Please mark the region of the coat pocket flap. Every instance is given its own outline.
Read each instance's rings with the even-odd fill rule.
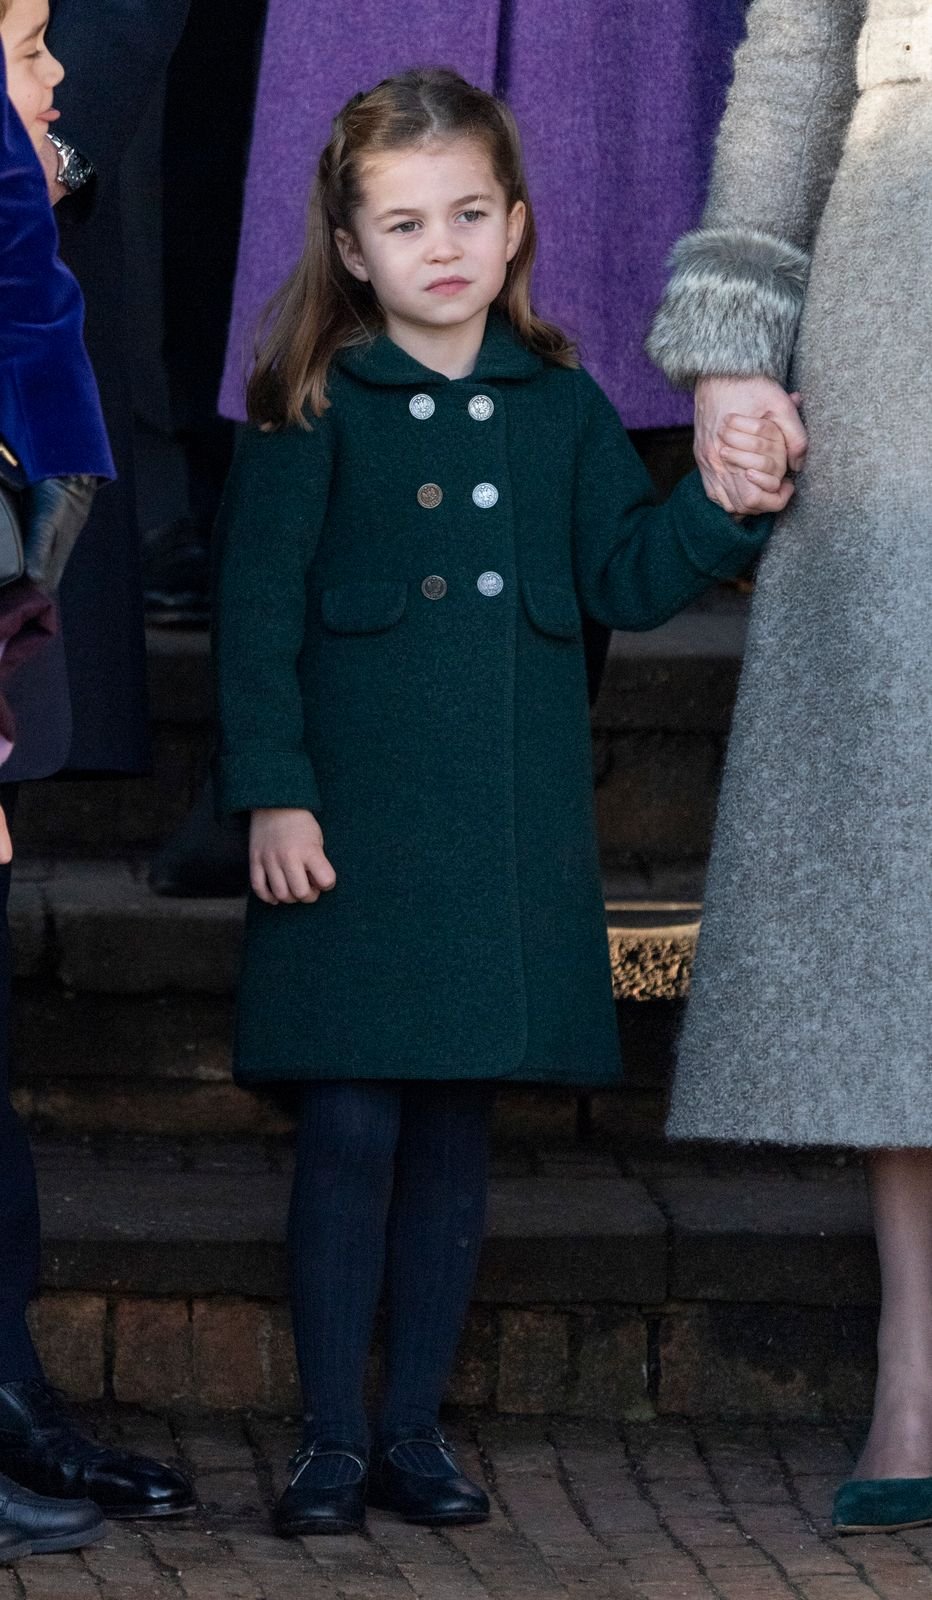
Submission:
[[[525,606],[530,620],[538,630],[552,637],[564,639],[575,639],[581,635],[581,620],[575,593],[571,587],[524,580],[521,585]]]
[[[404,613],[407,601],[407,585],[402,583],[345,584],[323,590],[321,601],[321,613],[324,624],[331,631],[350,634],[365,634],[383,631],[395,625]]]

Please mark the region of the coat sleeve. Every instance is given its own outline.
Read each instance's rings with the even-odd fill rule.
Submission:
[[[574,511],[574,559],[577,591],[585,613],[610,628],[642,631],[662,624],[718,579],[741,576],[760,552],[773,526],[773,517],[761,516],[739,524],[706,497],[698,472],[692,472],[679,483],[665,503],[658,505],[651,480],[609,400],[587,374],[580,372],[579,438]]]
[[[856,95],[857,40],[865,17],[867,0],[754,0],[749,12],[747,37],[736,54],[734,78],[719,135],[709,197],[701,228],[681,238],[672,255],[672,277],[647,342],[648,353],[676,387],[691,387],[699,376],[768,376],[786,382],[805,294],[813,241],[836,171]]]
[[[283,807],[317,810],[320,797],[305,739],[304,711],[297,666],[305,638],[307,573],[316,549],[327,506],[332,464],[332,434],[328,414],[307,431],[297,428],[269,434],[250,427],[241,435],[221,507],[214,542],[213,662],[217,732],[214,773],[218,812],[225,813]]]
[[[114,470],[95,381],[83,342],[84,305],[76,282],[58,258],[58,238],[42,171],[31,143],[7,96],[3,51],[0,45],[0,437],[17,458],[25,481],[76,473],[113,478]]]
[[[66,69],[66,77],[56,93],[56,104],[63,114],[55,130],[93,162],[99,178],[107,180],[114,174],[181,37],[191,0],[94,0],[92,8],[85,0],[54,0],[48,42]]]

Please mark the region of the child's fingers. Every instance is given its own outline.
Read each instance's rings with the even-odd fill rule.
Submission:
[[[328,891],[334,887],[336,882],[336,874],[322,847],[314,845],[308,849],[305,861],[307,873],[312,883],[321,891]]]
[[[792,479],[786,478],[776,493],[772,493],[757,488],[753,493],[746,496],[746,511],[753,515],[780,513],[784,510],[795,492],[795,486]]]
[[[300,903],[311,903],[319,899],[319,892],[309,875],[303,860],[298,856],[290,856],[282,861],[282,867],[292,901]]]
[[[752,468],[747,470],[746,476],[748,481],[767,493],[776,494],[781,491],[785,477],[775,473],[760,472]]]
[[[294,902],[294,897],[289,886],[287,877],[279,860],[271,856],[265,863],[265,873],[269,889],[276,903],[290,904]]]
[[[785,452],[781,457],[771,453],[741,449],[723,445],[720,449],[721,458],[728,466],[745,470],[754,470],[774,475],[781,483],[785,473]]]
[[[265,868],[260,858],[251,858],[250,865],[250,882],[253,891],[260,900],[267,904],[273,905],[277,903],[268,885]]]

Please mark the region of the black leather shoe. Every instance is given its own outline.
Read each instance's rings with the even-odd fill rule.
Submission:
[[[53,1499],[40,1497],[0,1474],[0,1523],[3,1533],[17,1538],[23,1547],[19,1554],[63,1552],[81,1548],[100,1539],[106,1531],[106,1525],[97,1505],[86,1499]],[[9,1562],[19,1558],[7,1547],[0,1547],[0,1558]]]
[[[0,1470],[37,1494],[72,1500],[90,1500],[110,1518],[152,1518],[178,1515],[193,1509],[195,1503],[191,1485],[181,1473],[146,1457],[100,1445],[81,1434],[65,1409],[62,1395],[41,1380],[33,1379],[0,1385]]]
[[[377,1469],[369,1476],[369,1504],[396,1512],[406,1521],[433,1527],[476,1524],[486,1521],[490,1513],[490,1503],[485,1493],[462,1473],[449,1444],[439,1428],[415,1428],[391,1441],[385,1441]]]
[[[297,1452],[290,1464],[292,1476],[275,1509],[274,1524],[276,1532],[283,1537],[355,1533],[364,1531],[368,1463],[364,1452],[339,1441],[320,1439],[312,1442]]]
[[[0,1522],[0,1566],[9,1565],[32,1553],[32,1547],[30,1541],[24,1538],[20,1531],[11,1525]]]

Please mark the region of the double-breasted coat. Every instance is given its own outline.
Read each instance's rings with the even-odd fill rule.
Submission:
[[[317,814],[338,884],[312,906],[249,902],[234,1067],[240,1080],[327,1078],[483,1078],[597,1084],[617,1079],[619,1060],[595,833],[581,614],[629,630],[658,625],[717,577],[743,572],[764,541],[766,521],[739,526],[706,499],[695,474],[661,508],[653,505],[650,482],[609,401],[585,372],[545,364],[493,316],[473,375],[454,382],[414,361],[385,336],[342,353],[332,375],[330,409],[308,429],[243,434],[219,521],[215,654],[219,717],[218,788],[223,810],[298,806]]]

